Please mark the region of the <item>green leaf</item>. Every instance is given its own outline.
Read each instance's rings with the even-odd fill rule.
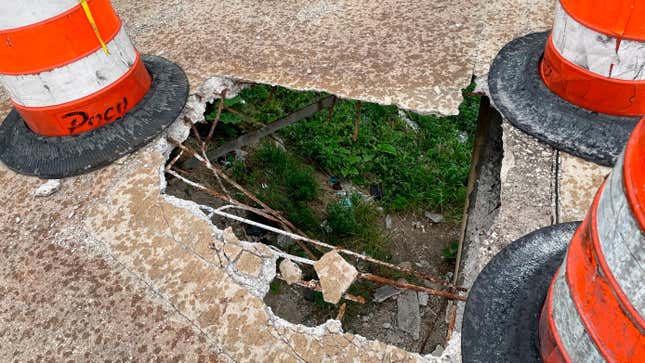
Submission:
[[[381,152],[393,155],[397,155],[397,151],[395,147],[389,144],[384,144],[382,143],[377,145],[377,150]]]
[[[240,104],[244,101],[243,100],[240,96],[236,96],[236,97],[229,99],[225,99],[224,102],[224,106],[227,107],[231,107],[235,105]]]
[[[238,124],[245,121],[243,118],[236,114],[228,112],[222,112],[221,116],[220,117],[220,122],[231,125]]]

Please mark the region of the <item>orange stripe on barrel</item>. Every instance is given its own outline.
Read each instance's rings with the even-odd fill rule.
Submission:
[[[578,106],[601,113],[624,116],[638,116],[645,115],[645,81],[629,81],[604,77],[584,69],[572,63],[563,57],[555,48],[552,38],[548,38],[543,59],[540,65],[540,72],[543,79],[548,88],[562,98]]]
[[[45,107],[25,107],[14,103],[14,105],[32,131],[43,136],[67,136],[81,133],[97,128],[121,118],[139,102],[146,94],[151,84],[151,78],[139,55],[136,62],[126,74],[114,83],[98,92],[77,100],[60,105]]]
[[[90,54],[102,47],[81,6],[79,5],[62,14],[40,22],[23,27],[0,31],[0,73],[11,75],[28,74],[36,74],[66,65]],[[107,43],[115,37],[120,29],[122,23],[113,9],[109,0],[89,0],[88,4],[91,10],[102,38]]]
[[[635,128],[625,150],[624,165],[624,179],[625,193],[632,210],[633,215],[638,222],[642,231],[645,231],[645,118]]]
[[[566,271],[566,277],[576,309],[589,335],[605,359],[611,362],[645,362],[645,336],[642,331],[642,327],[638,326],[637,317],[632,314],[633,308],[620,299],[620,292],[615,282],[608,278],[611,273],[601,261],[603,261],[594,224],[600,193],[604,187],[601,187],[591,208],[591,212],[580,229],[582,233],[581,238],[572,239],[568,252]]]

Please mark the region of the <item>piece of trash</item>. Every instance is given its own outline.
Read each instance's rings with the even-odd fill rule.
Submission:
[[[351,198],[347,197],[346,197],[342,199],[342,203],[345,207],[350,208],[354,207],[353,206],[353,202],[352,204]]]
[[[405,111],[401,110],[399,110],[399,118],[405,122],[407,127],[411,129],[415,132],[419,131],[419,127],[418,123],[410,119]]]
[[[383,195],[383,189],[382,184],[373,184],[371,185],[370,186],[370,195],[373,197],[378,200],[382,199]]]
[[[388,213],[385,218],[385,226],[388,230],[392,228],[392,219],[390,215]]]

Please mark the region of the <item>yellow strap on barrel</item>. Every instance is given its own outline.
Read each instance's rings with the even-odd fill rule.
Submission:
[[[80,4],[82,7],[89,22],[92,27],[95,34],[98,40],[99,41],[104,52],[109,55],[110,54],[108,49],[100,34],[90,9],[87,3],[87,0],[79,0]]]

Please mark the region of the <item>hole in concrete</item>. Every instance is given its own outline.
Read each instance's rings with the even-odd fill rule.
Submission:
[[[211,162],[252,194],[274,209],[309,237],[409,269],[436,276],[447,282],[451,281],[460,233],[460,224],[466,196],[479,101],[477,97],[467,96],[459,116],[442,117],[424,116],[393,107],[332,98],[324,93],[298,92],[278,87],[253,85],[222,103],[218,100],[208,106],[205,113],[207,122],[195,124],[194,132],[183,144],[194,150],[200,150],[201,142],[208,138],[213,120],[219,118],[207,154]],[[316,326],[337,317],[341,304],[348,303],[342,321],[345,331],[393,344],[410,351],[429,353],[444,342],[447,330],[445,298],[415,293],[412,300],[406,290],[378,303],[373,301],[383,285],[358,279],[346,293],[367,299],[365,304],[342,300],[337,306],[325,303],[321,293],[275,280],[264,300],[277,315],[292,323]],[[181,176],[248,205],[259,206],[250,198],[217,177],[198,160],[183,153],[172,169]],[[213,223],[222,229],[231,226],[239,239],[270,245],[294,256],[307,257],[307,253],[292,240],[261,228],[213,215]],[[168,174],[166,193],[214,208],[231,203]],[[360,271],[431,288],[446,289],[416,277],[345,256],[346,260]],[[285,230],[284,225],[251,212],[237,210],[231,213],[258,223]],[[312,266],[301,265],[305,282],[317,278]],[[401,330],[401,324],[414,325],[415,318],[419,328],[417,333]],[[308,244],[317,259],[323,254]],[[180,152],[175,148],[168,160],[173,160]],[[321,106],[303,111],[313,103]]]

